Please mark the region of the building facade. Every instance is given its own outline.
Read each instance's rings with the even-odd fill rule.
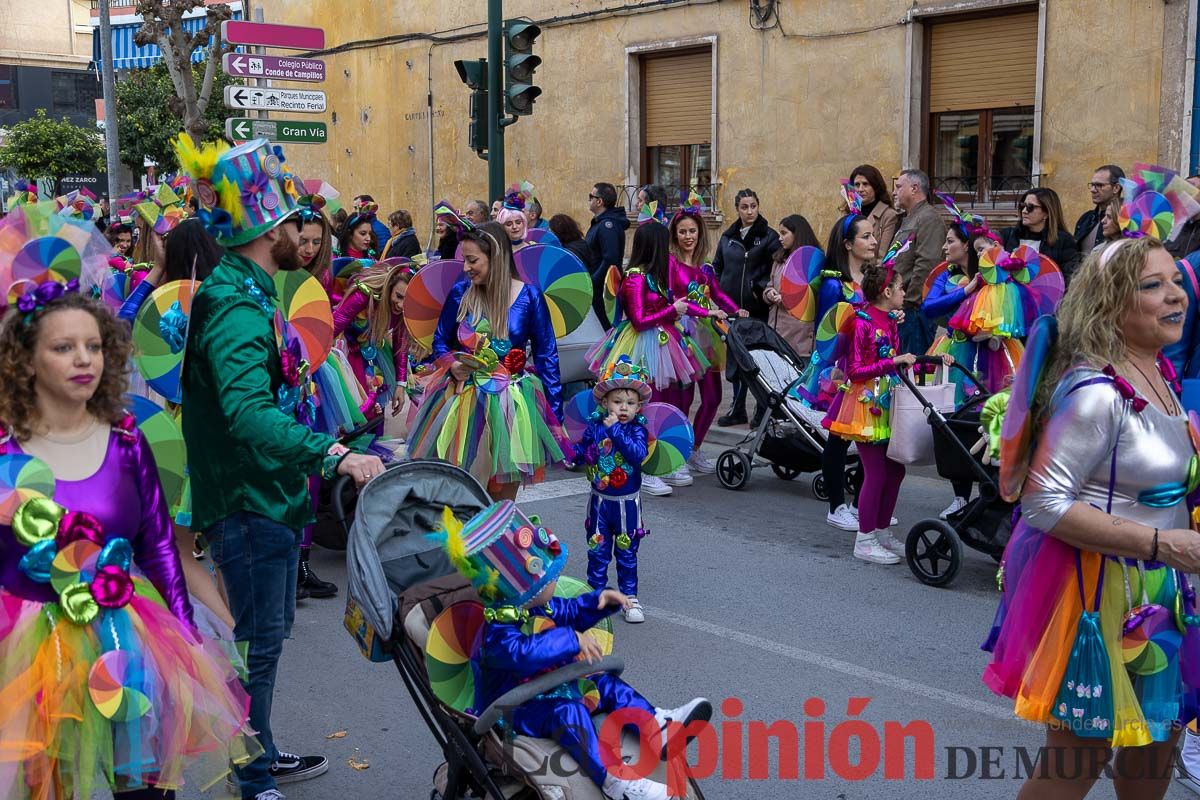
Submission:
[[[95,99],[101,95],[96,75],[87,71],[93,52],[88,0],[51,0],[42,3],[5,3],[0,9],[0,128],[33,116],[38,109],[45,109],[50,116],[68,118],[77,125],[95,126]]]
[[[888,177],[911,165],[928,170],[937,186],[991,216],[1012,219],[1017,194],[1030,185],[1049,185],[1061,194],[1070,221],[1088,205],[1087,183],[1096,165],[1149,160],[1188,171],[1197,22],[1195,0],[656,0],[619,4],[606,0],[508,0],[504,16],[530,18],[544,29],[533,51],[544,60],[533,81],[544,89],[532,114],[506,130],[507,181],[533,181],[547,213],[568,212],[586,224],[587,191],[596,180],[622,185],[628,198],[644,182],[700,190],[715,206],[714,226],[731,217],[736,190],[754,187],[772,224],[789,213],[804,213],[822,233],[838,215],[838,181],[859,163],[873,163]],[[302,0],[262,0],[266,21],[325,27],[327,74],[329,145],[291,146],[288,158],[306,177],[322,177],[345,194],[373,193],[385,212],[403,206],[426,220],[435,199],[457,202],[486,195],[486,165],[468,147],[468,90],[459,80],[453,61],[486,56],[485,3],[385,3],[345,0],[335,12]]]

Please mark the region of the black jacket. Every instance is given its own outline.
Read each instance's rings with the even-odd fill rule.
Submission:
[[[591,249],[584,238],[567,243],[563,247],[576,256],[587,268],[590,274],[594,272],[596,268]]]
[[[604,279],[610,266],[622,267],[624,262],[625,242],[625,232],[630,225],[623,206],[608,209],[593,217],[585,239],[593,258],[588,263],[593,285],[593,307],[605,330],[609,329],[611,324],[607,316],[603,294]]]
[[[772,255],[779,245],[779,237],[776,231],[770,228],[765,218],[760,215],[747,232],[745,237],[741,236],[741,222],[738,218],[722,235],[718,243],[713,263],[722,290],[753,317],[766,320],[769,308],[762,298],[762,293],[770,279]]]
[[[440,258],[449,260],[454,258],[457,250],[458,242],[457,232],[452,228],[447,227],[447,233],[440,238],[437,249]]]
[[[420,243],[415,233],[410,230],[389,239],[383,250],[388,258],[403,257],[409,258],[422,252]]]
[[[1178,260],[1200,250],[1200,219],[1193,218],[1185,222],[1176,237],[1164,243],[1169,253]]]
[[[1001,243],[1005,250],[1011,252],[1019,246],[1022,240],[1034,240],[1040,242],[1039,252],[1054,261],[1062,271],[1065,279],[1069,280],[1080,260],[1078,245],[1073,237],[1064,230],[1060,230],[1053,245],[1045,245],[1045,232],[1038,234],[1028,231],[1022,225],[1002,229],[1000,233]]]
[[[1081,250],[1084,241],[1092,230],[1101,222],[1103,215],[1098,206],[1093,208],[1081,215],[1076,224],[1074,234],[1074,239],[1077,245],[1077,249]],[[1096,240],[1100,242],[1103,238],[1102,231],[1097,232]]]

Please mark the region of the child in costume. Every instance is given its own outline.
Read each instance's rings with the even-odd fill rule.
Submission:
[[[472,662],[475,690],[473,713],[480,714],[510,690],[532,678],[580,660],[594,661],[602,654],[599,646],[587,631],[621,607],[628,607],[629,598],[614,589],[598,589],[572,599],[553,597],[557,580],[567,560],[567,547],[545,528],[527,518],[511,501],[500,501],[483,510],[463,526],[446,508],[440,535],[452,563],[475,586],[486,606],[479,650]],[[635,708],[654,720],[663,736],[679,731],[678,725],[711,718],[712,706],[700,697],[676,709],[657,709],[618,676],[606,673],[589,677],[599,692],[599,706],[589,713],[575,680],[542,694],[506,713],[505,721],[515,734],[556,739],[610,800],[667,800],[667,786],[647,779],[624,780],[609,772],[601,759],[599,743],[591,714]],[[554,626],[532,634],[525,623],[538,616]]]
[[[169,800],[184,783],[185,766],[203,787],[229,771],[229,760],[245,764],[258,750],[247,725],[249,700],[222,648],[196,631],[199,615],[191,603],[150,445],[121,405],[122,374],[130,345],[122,325],[103,306],[76,293],[77,284],[48,281],[21,297],[0,332],[2,364],[38,364],[36,381],[5,373],[6,396],[0,400],[0,459],[5,474],[25,478],[4,488],[0,514],[0,738],[0,796],[7,798],[88,798],[107,785],[117,798]],[[83,431],[63,431],[38,414],[37,386],[60,384],[54,407],[87,423]],[[72,342],[69,352],[60,351],[59,341]],[[55,336],[54,356],[44,340]],[[99,352],[87,346],[99,339]]]
[[[648,437],[640,407],[650,399],[651,390],[644,380],[644,371],[623,356],[602,375],[592,391],[599,407],[593,414],[575,451],[575,462],[584,465],[592,487],[585,524],[588,536],[588,581],[593,589],[603,589],[608,583],[608,568],[615,551],[619,589],[631,600],[623,615],[628,623],[644,622],[644,612],[638,600],[637,555],[641,538],[647,534],[641,523],[640,491],[642,480],[641,465],[648,453]]]
[[[854,547],[854,557],[873,563],[897,564],[904,545],[890,533],[891,519],[905,473],[905,466],[886,457],[890,436],[890,404],[897,371],[916,362],[913,354],[896,354],[900,340],[896,320],[902,307],[905,294],[901,277],[890,265],[864,268],[862,291],[866,301],[850,319],[843,334],[847,351],[838,363],[845,376],[822,424],[833,434],[858,443],[858,452],[864,468],[864,481],[859,496],[859,528]]]
[[[698,385],[700,398],[693,425],[695,440],[693,452],[687,464],[674,474],[666,477],[665,482],[682,481],[689,477],[689,467],[703,474],[712,474],[716,466],[699,451],[720,407],[727,350],[719,329],[728,316],[749,316],[720,287],[710,266],[706,262],[710,249],[706,225],[703,217],[704,205],[699,195],[691,192],[670,224],[669,286],[673,296],[686,298],[688,302],[686,322],[710,365],[698,382],[673,386],[661,395],[660,400],[666,400],[687,415],[690,411]]]
[[[593,374],[601,375],[624,356],[647,372],[646,380],[660,399],[673,405],[677,403],[679,393],[702,378],[710,363],[695,340],[685,332],[682,322],[690,307],[686,297],[676,297],[670,288],[669,249],[669,232],[656,205],[643,207],[633,242],[629,267],[620,283],[617,321],[607,336],[586,354]],[[645,476],[643,485],[647,492],[658,495],[671,494],[671,487],[655,476]],[[692,483],[690,476],[681,485]]]

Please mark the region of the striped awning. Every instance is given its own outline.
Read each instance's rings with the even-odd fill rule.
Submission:
[[[141,28],[141,23],[112,26],[112,38],[114,61],[116,70],[146,68],[158,63],[162,58],[161,50],[157,44],[138,46],[134,40],[135,33]],[[185,19],[183,23],[184,29],[191,34],[203,29],[207,17],[201,15],[196,17]],[[96,26],[93,38],[93,61],[98,67],[102,64],[99,30]],[[208,47],[193,50],[191,61],[195,63],[202,63],[207,57]],[[241,19],[243,14],[239,11],[234,11],[232,19]]]

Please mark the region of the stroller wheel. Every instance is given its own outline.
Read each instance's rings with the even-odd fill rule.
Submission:
[[[845,468],[845,485],[850,494],[856,499],[855,505],[857,506],[857,499],[862,488],[864,477],[863,469],[860,463]]]
[[[827,502],[829,498],[824,476],[819,473],[812,478],[811,487],[812,492],[817,499],[823,502]]]
[[[721,484],[727,489],[738,490],[745,488],[751,479],[752,463],[750,457],[738,449],[730,449],[721,453],[717,460],[716,469],[717,476]]]
[[[923,583],[930,586],[942,587],[950,584],[960,569],[963,557],[963,547],[960,537],[952,526],[940,519],[926,519],[920,521],[910,529],[905,548],[906,561],[914,575]]]
[[[793,480],[801,474],[801,471],[793,467],[786,465],[776,463],[772,463],[772,469],[776,476],[783,480]]]

